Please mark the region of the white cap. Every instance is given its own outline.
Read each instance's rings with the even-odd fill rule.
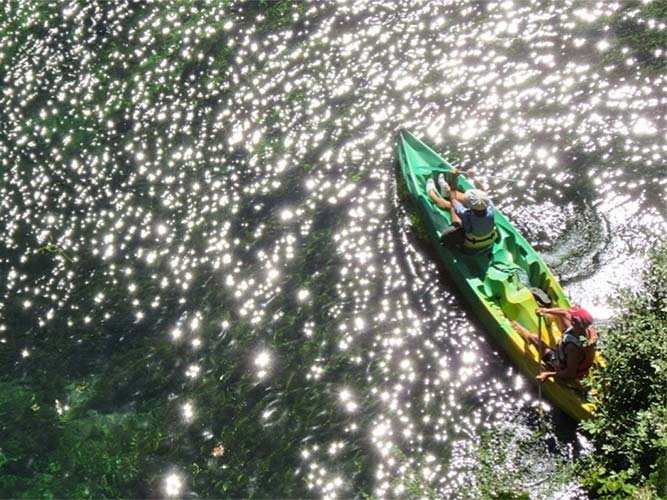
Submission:
[[[486,192],[478,189],[470,189],[464,193],[464,198],[466,205],[475,210],[484,210],[488,208],[490,200]]]

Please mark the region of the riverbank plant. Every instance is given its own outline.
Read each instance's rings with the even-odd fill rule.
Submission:
[[[593,419],[583,423],[582,427],[592,438],[596,451],[582,462],[582,482],[592,493],[607,498],[667,498],[667,287],[667,244],[649,253],[649,263],[642,276],[641,288],[635,291],[623,290],[612,300],[620,312],[608,327],[601,329],[601,338],[605,340],[602,349],[608,363],[596,378],[593,387],[599,408]]]

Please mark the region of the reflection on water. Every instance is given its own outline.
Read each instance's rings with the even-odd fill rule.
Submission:
[[[178,497],[182,495],[183,489],[183,480],[179,475],[175,473],[171,473],[165,478],[164,485],[164,495],[167,497]]]
[[[53,5],[16,2],[6,5],[0,55],[2,79],[0,152],[3,166],[0,330],[8,391],[31,391],[46,431],[90,419],[110,435],[122,424],[142,438],[133,471],[96,496],[348,496],[363,491],[379,496],[473,495],[480,487],[472,472],[480,436],[538,405],[532,388],[503,360],[415,236],[395,192],[395,131],[403,126],[424,137],[458,164],[521,183],[487,178],[498,204],[551,260],[576,302],[602,310],[607,293],[632,281],[637,251],[650,247],[665,232],[665,76],[644,60],[665,61],[662,48],[643,56],[616,34],[614,20],[642,18],[641,8],[606,2],[546,4],[540,1],[297,2],[264,6],[235,2],[104,3],[69,0]],[[53,430],[51,454],[34,460],[21,448],[12,475],[25,478],[47,469],[49,456],[72,478],[52,490],[61,496],[93,486],[91,466],[69,458],[66,440]],[[94,460],[129,454],[102,441]],[[664,33],[664,21],[643,18],[642,29]],[[557,483],[535,494],[555,494]]]

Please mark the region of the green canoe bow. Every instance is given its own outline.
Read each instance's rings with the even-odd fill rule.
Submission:
[[[424,189],[429,178],[436,179],[441,172],[446,174],[453,168],[449,163],[409,132],[401,130],[398,147],[400,166],[409,192],[417,206],[430,238],[443,265],[488,332],[492,335],[513,364],[532,380],[542,370],[537,349],[524,340],[509,324],[514,319],[535,334],[538,330],[538,320],[535,310],[539,306],[530,288],[538,288],[547,293],[551,301],[550,307],[568,308],[570,304],[558,282],[537,253],[496,207],[495,220],[499,237],[489,250],[477,255],[468,255],[457,249],[443,246],[438,240],[444,229],[450,225],[450,214],[433,203]],[[551,378],[542,383],[544,392],[553,403],[576,420],[589,418],[594,408],[578,382],[567,385]],[[556,346],[561,333],[556,323],[542,322],[542,340],[552,347]],[[456,188],[464,192],[474,186],[461,174]],[[520,272],[529,278],[530,287],[525,286],[520,278]],[[602,364],[602,357],[597,353],[595,364]]]

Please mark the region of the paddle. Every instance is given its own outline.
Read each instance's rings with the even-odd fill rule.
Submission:
[[[520,180],[509,178],[487,174],[474,174],[482,177],[491,178],[508,182],[518,183],[521,181]],[[461,171],[460,173],[464,175],[468,174],[467,173],[466,171]]]
[[[541,369],[542,363],[543,350],[542,345],[542,326],[543,316],[538,314],[538,348],[539,358],[538,365]],[[541,379],[538,386],[539,412],[539,416],[541,425],[543,425],[544,420],[542,400],[542,382]]]
[[[539,306],[544,307],[551,305],[551,299],[546,292],[536,287],[532,287],[530,290]],[[542,368],[543,356],[542,331],[543,315],[538,315],[538,356],[539,354],[538,366]],[[540,424],[544,428],[544,415],[542,401],[542,381],[539,381],[538,390],[539,410],[538,408]]]
[[[491,178],[508,182],[518,183],[522,181],[521,180],[493,175],[489,174],[474,174],[483,177]],[[450,168],[442,168],[444,167],[448,167],[446,164],[442,163],[436,167],[431,170],[445,173],[450,172]],[[467,171],[458,170],[461,175],[467,175]]]

